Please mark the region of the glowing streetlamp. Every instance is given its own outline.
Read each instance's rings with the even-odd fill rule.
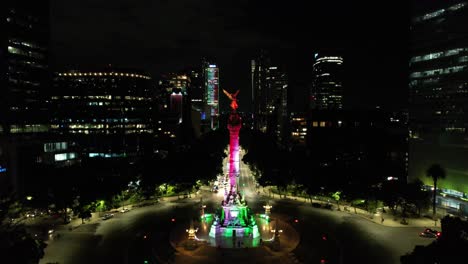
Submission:
[[[265,215],[270,215],[271,210],[272,206],[268,204],[266,205],[264,205],[263,208],[265,208]]]
[[[203,218],[205,215],[204,210],[206,207],[206,205],[201,205],[201,217]]]
[[[196,235],[195,234],[198,230],[198,228],[195,229],[193,226],[193,222],[191,222],[190,227],[189,229],[186,229],[186,231],[188,234],[188,239],[190,240],[194,240],[196,239]]]

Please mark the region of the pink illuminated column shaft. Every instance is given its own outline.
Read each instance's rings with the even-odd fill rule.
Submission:
[[[230,191],[235,191],[236,187],[236,177],[239,173],[239,133],[241,126],[241,119],[237,113],[232,113],[229,118],[228,127],[230,133],[229,162],[229,171],[230,187]]]

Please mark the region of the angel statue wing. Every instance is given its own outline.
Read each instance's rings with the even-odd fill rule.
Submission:
[[[224,94],[226,94],[226,97],[227,95],[230,100],[235,100],[230,93],[229,93],[225,90],[223,89]]]

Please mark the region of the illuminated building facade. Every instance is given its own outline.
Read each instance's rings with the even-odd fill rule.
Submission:
[[[298,145],[305,146],[307,134],[307,117],[305,113],[291,113],[290,120],[290,145]]]
[[[54,90],[51,99],[54,117],[51,122],[51,128],[55,133],[72,137],[80,144],[88,157],[103,157],[107,158],[122,157],[129,155],[134,155],[142,151],[142,145],[145,138],[151,137],[154,131],[153,116],[153,98],[150,88],[150,76],[133,70],[107,69],[99,71],[72,71],[57,73],[54,79]]]
[[[0,87],[2,87],[2,93],[0,97],[0,133],[12,134],[48,132],[47,124],[48,118],[45,103],[46,93],[49,87],[48,55],[49,33],[49,6],[46,1],[39,4],[19,0],[6,3],[0,15],[0,27],[2,34],[0,38]]]
[[[161,78],[159,81],[159,87],[166,90],[166,92],[170,94],[175,91],[179,91],[186,95],[187,94],[187,90],[190,82],[190,79],[188,75],[184,73],[169,73],[161,76]]]
[[[205,110],[202,114],[202,121],[209,125],[209,128],[213,130],[218,128],[219,118],[219,68],[216,66],[218,65],[206,63],[204,69],[205,84],[204,95]]]
[[[446,1],[435,1],[422,6],[415,6],[411,26],[411,52],[409,60],[410,130],[410,162],[409,175],[411,179],[420,178],[427,186],[433,186],[432,181],[424,175],[427,168],[434,163],[438,163],[446,169],[447,178],[439,181],[437,192],[444,192],[444,196],[438,196],[437,203],[456,213],[463,212],[468,215],[468,206],[466,202],[468,198],[468,167],[466,161],[468,143],[466,139],[468,131],[468,30],[465,26],[468,22],[468,1],[450,0]]]
[[[468,30],[463,26],[468,20],[468,1],[448,1],[437,9],[427,11],[414,17],[412,21],[411,31],[412,35],[412,52],[410,60],[410,70],[409,81],[411,105],[412,132],[416,135],[429,133],[452,132],[467,133],[468,121]]]
[[[343,104],[342,100],[343,98],[343,59],[341,56],[321,54],[317,53],[314,55],[313,72],[313,82],[310,94],[310,107],[313,109],[343,109]]]

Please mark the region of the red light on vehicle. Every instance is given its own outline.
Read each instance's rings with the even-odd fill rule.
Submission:
[[[327,238],[324,234],[322,237],[323,240],[327,240]]]
[[[297,219],[295,219],[294,222],[297,223],[300,221]]]
[[[320,263],[326,263],[326,260],[325,259],[321,259]]]
[[[439,232],[437,232],[437,236],[440,236],[442,234]]]
[[[171,222],[175,222],[175,218],[173,218],[172,217]]]
[[[147,237],[145,234],[143,238],[146,239]]]

